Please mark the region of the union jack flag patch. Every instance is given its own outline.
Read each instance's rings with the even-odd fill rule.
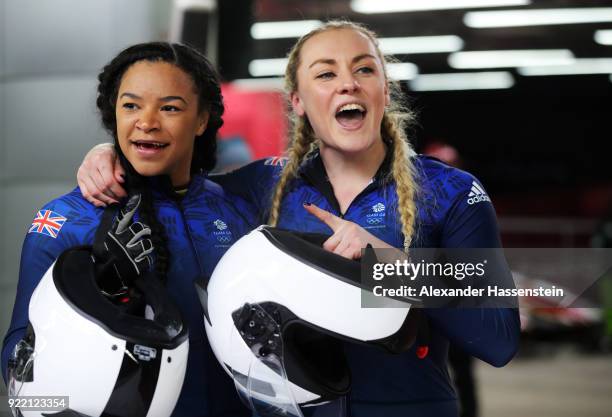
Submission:
[[[286,163],[288,159],[287,157],[272,157],[270,158],[269,158],[264,161],[264,165],[277,166],[285,166]]]
[[[42,210],[37,212],[37,214],[28,232],[29,233],[39,233],[55,238],[57,237],[62,227],[67,219],[61,215],[50,210]]]

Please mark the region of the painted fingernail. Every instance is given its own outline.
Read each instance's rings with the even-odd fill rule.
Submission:
[[[311,206],[311,203],[309,202],[304,202],[303,205],[306,206]]]

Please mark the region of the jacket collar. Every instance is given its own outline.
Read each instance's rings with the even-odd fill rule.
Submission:
[[[328,178],[322,159],[318,150],[303,162],[298,171],[298,177],[316,188],[326,199],[342,218],[346,214],[341,212],[339,204],[335,196],[333,188]],[[359,196],[385,184],[390,179],[391,159],[392,150],[388,150],[384,159],[371,182],[356,198],[356,200]]]
[[[302,163],[298,171],[298,177],[300,177],[309,183],[315,186],[330,182],[329,181],[319,150],[316,150],[307,158]],[[373,178],[372,182],[379,186],[391,177],[392,159],[393,150],[389,147],[384,159]]]
[[[166,175],[155,176],[147,178],[148,185],[151,187],[153,194],[161,198],[166,198],[179,201],[192,194],[192,190],[198,188],[204,184],[206,176],[201,174],[195,173],[192,176],[186,192],[181,193],[177,193],[172,185],[170,178]]]

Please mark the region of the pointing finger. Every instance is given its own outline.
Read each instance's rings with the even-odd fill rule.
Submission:
[[[336,216],[328,211],[324,210],[313,204],[309,203],[304,203],[303,208],[304,206],[305,210],[316,217],[328,226],[335,232],[342,224],[344,222],[340,217]]]

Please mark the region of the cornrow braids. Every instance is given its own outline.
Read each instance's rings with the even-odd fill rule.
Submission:
[[[208,121],[206,129],[201,136],[196,136],[191,167],[191,172],[209,171],[213,169],[216,163],[216,139],[218,130],[222,127],[223,123],[224,104],[218,74],[208,59],[198,51],[188,46],[174,43],[156,42],[150,42],[131,46],[122,51],[110,62],[103,69],[98,76],[98,87],[96,104],[100,113],[103,126],[117,142],[115,107],[120,84],[124,74],[130,66],[139,61],[158,62],[164,62],[172,64],[183,71],[192,79],[198,98],[198,110],[208,112]]]
[[[296,177],[300,165],[305,156],[309,154],[312,149],[314,138],[312,133],[312,129],[308,126],[308,122],[305,119],[299,118],[294,122],[292,143],[287,151],[288,161],[287,165],[284,167],[280,178],[273,194],[268,222],[272,226],[276,226],[278,222],[281,202],[284,195],[285,189],[290,180]]]
[[[137,62],[142,61],[171,63],[186,73],[193,80],[194,90],[198,97],[198,110],[208,112],[208,121],[206,129],[202,135],[195,137],[193,156],[191,163],[191,173],[213,170],[216,162],[216,133],[223,124],[222,116],[224,112],[224,107],[219,78],[214,68],[205,56],[196,50],[185,45],[160,42],[150,42],[130,46],[122,51],[104,67],[98,76],[98,91],[96,103],[100,113],[102,124],[114,139],[115,149],[126,174],[126,188],[129,194],[140,193],[142,198],[138,213],[142,221],[151,227],[152,231],[151,239],[155,247],[156,253],[155,267],[161,279],[165,279],[165,275],[169,266],[170,254],[167,248],[167,237],[164,226],[156,217],[151,189],[146,178],[138,174],[122,152],[118,143],[116,124],[116,101],[122,79],[127,69]]]

